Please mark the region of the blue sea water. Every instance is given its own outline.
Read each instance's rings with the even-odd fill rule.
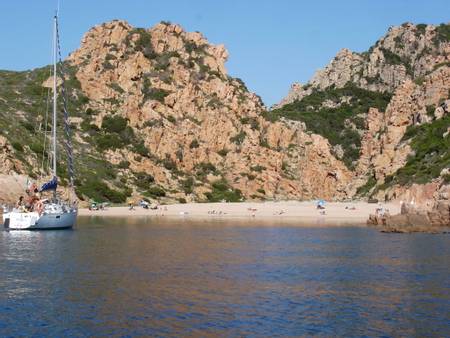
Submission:
[[[450,336],[450,235],[414,234],[410,235],[384,234],[370,228],[352,227],[296,227],[289,224],[260,224],[256,222],[167,220],[139,218],[130,219],[90,218],[86,217],[71,231],[26,232],[0,231],[0,337],[61,337],[208,336],[324,336],[372,336],[379,337],[416,336],[441,337]]]

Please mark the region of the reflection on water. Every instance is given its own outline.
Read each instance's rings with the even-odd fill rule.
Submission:
[[[0,336],[81,336],[132,335],[236,336],[251,335],[260,336],[337,335],[341,336],[380,335],[407,336],[450,336],[450,237],[445,235],[388,235],[364,228],[315,228],[284,226],[259,226],[231,221],[224,222],[173,220],[82,218],[74,231],[34,232],[0,232]]]

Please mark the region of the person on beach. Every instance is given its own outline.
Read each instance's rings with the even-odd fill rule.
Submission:
[[[323,200],[319,200],[317,203],[317,209],[325,209],[325,201]]]
[[[385,215],[385,211],[384,207],[380,204],[378,204],[378,208],[376,210],[376,215],[379,216],[383,216]]]

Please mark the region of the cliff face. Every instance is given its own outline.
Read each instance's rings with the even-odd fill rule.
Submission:
[[[308,128],[328,138],[333,146],[333,152],[336,157],[351,157],[347,164],[352,171],[353,177],[346,189],[347,195],[370,195],[380,199],[391,198],[424,202],[439,198],[448,187],[450,162],[449,118],[450,62],[450,25],[419,25],[405,24],[399,27],[390,28],[387,34],[365,53],[356,53],[342,49],[325,69],[318,71],[306,85],[294,84],[289,94],[271,112],[272,116],[305,121]],[[323,128],[325,123],[338,125],[333,132]],[[318,127],[313,123],[319,119],[325,120]],[[380,99],[384,102],[380,105],[376,102]],[[376,100],[364,99],[373,96]],[[339,118],[344,122],[339,125]],[[347,142],[352,134],[352,140]]]
[[[106,199],[122,202],[128,196],[158,198],[170,201],[210,200],[273,199],[342,198],[346,196],[344,189],[352,176],[343,163],[331,155],[330,144],[323,137],[306,132],[303,123],[285,121],[269,122],[261,114],[265,109],[259,97],[249,92],[242,81],[228,76],[224,66],[228,53],[223,46],[213,46],[199,33],[186,32],[178,25],[161,23],[150,29],[137,29],[122,21],[115,21],[92,28],[84,37],[80,48],[66,60],[66,83],[73,88],[69,95],[72,101],[72,123],[78,174],[76,180],[79,198]],[[12,133],[6,132],[5,142],[12,152],[12,158],[30,156],[30,167],[10,171],[39,176],[39,155],[26,145],[18,150],[12,147]],[[24,119],[32,113],[25,104]],[[18,110],[8,105],[8,110],[18,115]],[[26,141],[32,143],[39,138],[37,132],[34,138]],[[49,81],[44,77],[38,88]],[[33,116],[34,123],[38,118]]]
[[[381,92],[392,92],[407,79],[413,80],[433,71],[434,67],[449,62],[450,45],[448,39],[448,24],[439,26],[406,23],[400,26],[389,28],[388,33],[374,44],[367,52],[357,53],[343,48],[323,70],[317,71],[310,81],[304,86],[298,83],[293,84],[289,93],[275,108],[278,108],[289,103],[299,100],[310,94],[315,90],[323,90],[332,86],[342,88],[349,82],[367,90]]]

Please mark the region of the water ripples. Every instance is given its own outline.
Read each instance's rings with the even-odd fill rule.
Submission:
[[[310,336],[450,336],[450,306],[450,237],[443,235],[423,235],[393,236],[362,228],[310,228],[274,226],[259,227],[252,224],[238,224],[234,221],[224,222],[156,221],[141,219],[99,219],[83,218],[76,230],[56,232],[0,232],[0,336],[169,336]]]

